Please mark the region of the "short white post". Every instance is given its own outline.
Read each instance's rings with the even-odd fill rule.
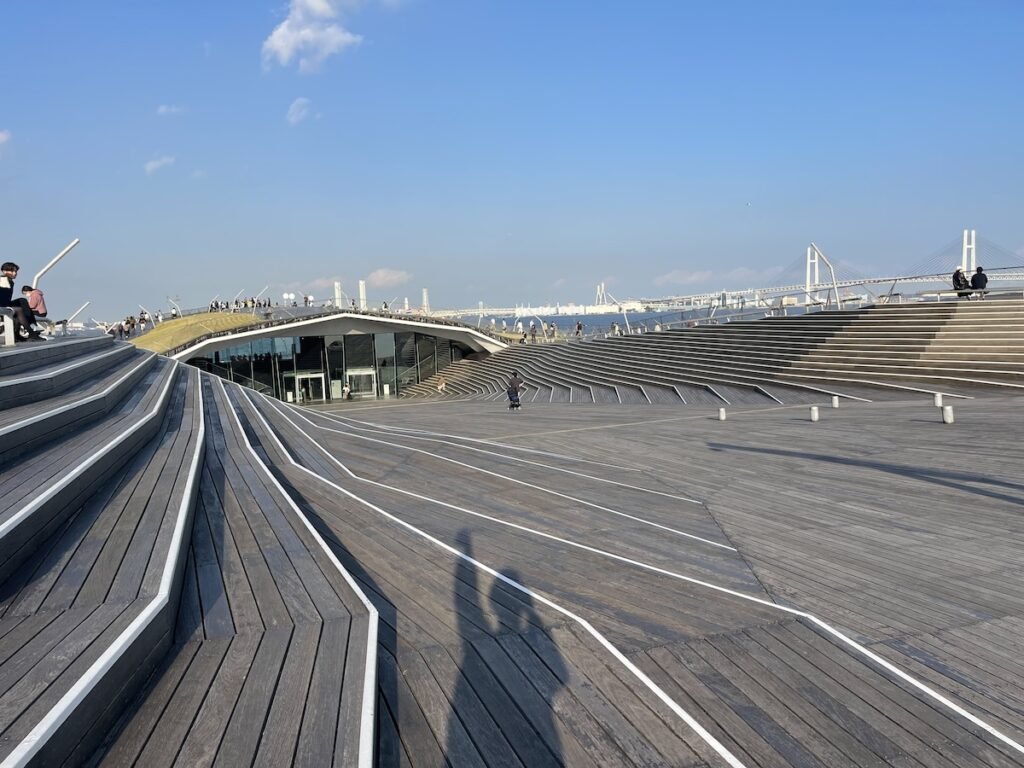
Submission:
[[[934,406],[937,407],[943,407],[943,397],[942,393],[935,393],[933,398]]]
[[[810,406],[810,420],[813,422],[819,422],[819,410],[818,406]]]
[[[953,406],[942,406],[941,410],[942,414],[942,422],[945,424],[954,424],[954,419]]]
[[[840,400],[839,396],[832,396],[831,401],[832,409],[836,409],[840,407]]]
[[[719,409],[718,416],[719,421],[725,421],[727,418],[726,408],[723,407]]]

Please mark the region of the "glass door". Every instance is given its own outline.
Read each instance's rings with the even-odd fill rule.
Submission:
[[[376,398],[377,394],[377,383],[376,370],[373,368],[349,368],[347,372],[348,383],[351,391],[352,398]]]
[[[300,373],[295,375],[296,393],[296,400],[301,403],[315,401],[321,401],[325,400],[325,384],[324,375],[321,373],[312,374],[308,373]]]

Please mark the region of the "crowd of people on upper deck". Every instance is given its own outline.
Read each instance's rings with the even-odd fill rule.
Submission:
[[[271,308],[271,299],[258,299],[254,297],[250,297],[242,300],[236,299],[231,302],[225,301],[210,301],[209,308],[209,312],[238,312],[247,309],[267,309]],[[307,302],[306,306],[310,306]]]

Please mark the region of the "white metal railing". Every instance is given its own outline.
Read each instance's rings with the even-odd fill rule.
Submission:
[[[45,266],[43,268],[40,272],[35,275],[32,284],[33,289],[37,288],[40,278],[60,261],[63,257],[79,244],[80,240],[77,238],[70,243]]]

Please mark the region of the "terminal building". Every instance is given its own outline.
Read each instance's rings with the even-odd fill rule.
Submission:
[[[206,340],[174,356],[202,369],[287,402],[320,402],[341,399],[347,384],[352,398],[366,399],[395,397],[405,388],[420,383],[457,360],[496,351],[505,347],[503,342],[474,328],[427,318],[345,311],[285,321],[268,326]]]

